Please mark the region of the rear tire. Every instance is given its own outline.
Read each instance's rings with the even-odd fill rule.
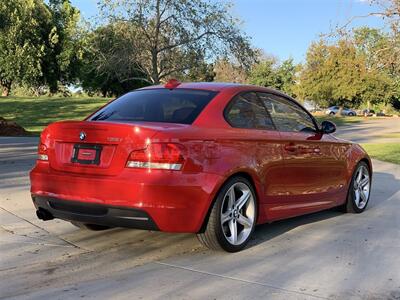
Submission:
[[[197,234],[199,241],[205,246],[213,250],[224,250],[228,252],[236,252],[242,250],[247,244],[250,239],[256,225],[257,211],[257,205],[256,196],[252,184],[244,177],[237,176],[230,179],[224,184],[218,193],[214,203],[207,223],[204,232]]]
[[[92,224],[87,224],[80,222],[74,221],[70,221],[71,224],[81,229],[85,229],[93,231],[98,231],[107,230],[111,228],[111,227],[106,226],[102,225]]]
[[[353,174],[349,189],[346,203],[342,207],[345,212],[350,213],[362,213],[366,208],[368,204],[370,196],[371,188],[371,173],[369,167],[366,162],[361,161],[357,166]]]

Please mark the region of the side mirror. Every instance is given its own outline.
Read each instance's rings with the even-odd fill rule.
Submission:
[[[329,121],[323,121],[321,124],[321,126],[320,131],[324,134],[330,134],[335,132],[336,130],[336,126],[333,122]]]

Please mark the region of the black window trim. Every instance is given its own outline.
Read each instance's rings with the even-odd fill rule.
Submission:
[[[270,114],[258,95],[257,93],[260,91],[252,90],[245,90],[247,91],[243,91],[239,92],[233,96],[225,107],[223,113],[224,120],[228,123],[231,128],[246,129],[252,130],[271,131],[277,131],[277,127],[276,127]],[[259,103],[264,109],[266,113],[270,119],[273,127],[273,129],[250,128],[239,127],[232,125],[227,116],[228,110],[232,107],[233,103],[233,102],[237,97],[242,96],[246,94],[252,94],[250,93],[254,93]]]
[[[312,114],[308,111],[299,103],[294,99],[287,95],[271,91],[257,91],[256,93],[261,102],[263,102],[260,98],[259,93],[270,94],[280,97],[281,97],[286,100],[301,108],[311,119],[313,123],[315,128],[315,132],[318,133],[320,132],[320,127],[319,129],[318,123]],[[291,132],[300,133],[305,133],[303,132],[289,131]],[[268,110],[264,104],[263,105],[268,112]],[[273,120],[271,116],[272,121],[273,123]],[[277,127],[274,124],[275,128]]]

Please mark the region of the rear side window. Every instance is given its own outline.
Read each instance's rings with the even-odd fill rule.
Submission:
[[[315,132],[316,130],[315,125],[312,118],[301,107],[295,103],[289,100],[279,96],[272,94],[262,93],[258,93],[260,98],[269,112],[277,129],[284,132]]]
[[[229,104],[225,111],[225,117],[227,121],[232,127],[241,128],[265,129],[270,130],[275,130],[270,117],[262,104],[255,93],[248,93],[244,94],[240,94],[233,98],[233,100]]]
[[[204,108],[215,96],[217,92],[211,91],[180,89],[169,90],[167,89],[150,89],[131,92],[122,96],[94,114],[90,119],[92,121],[127,121],[156,122],[191,124],[197,117]]]

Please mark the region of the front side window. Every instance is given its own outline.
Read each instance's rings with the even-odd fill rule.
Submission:
[[[244,94],[240,94],[234,97],[232,101],[228,105],[225,111],[225,117],[227,121],[232,127],[241,128],[264,129],[271,130],[275,129],[269,116],[267,112],[255,93],[248,93]]]
[[[311,117],[300,106],[285,98],[277,95],[265,93],[259,93],[260,98],[268,110],[276,127],[279,131],[288,132],[315,132],[316,130],[314,123]]]
[[[94,114],[89,120],[92,121],[122,121],[129,122],[129,121],[174,123],[185,124],[192,124],[197,117],[204,108],[215,96],[218,92],[201,90],[179,89],[150,89],[131,92],[124,95],[109,104]]]

